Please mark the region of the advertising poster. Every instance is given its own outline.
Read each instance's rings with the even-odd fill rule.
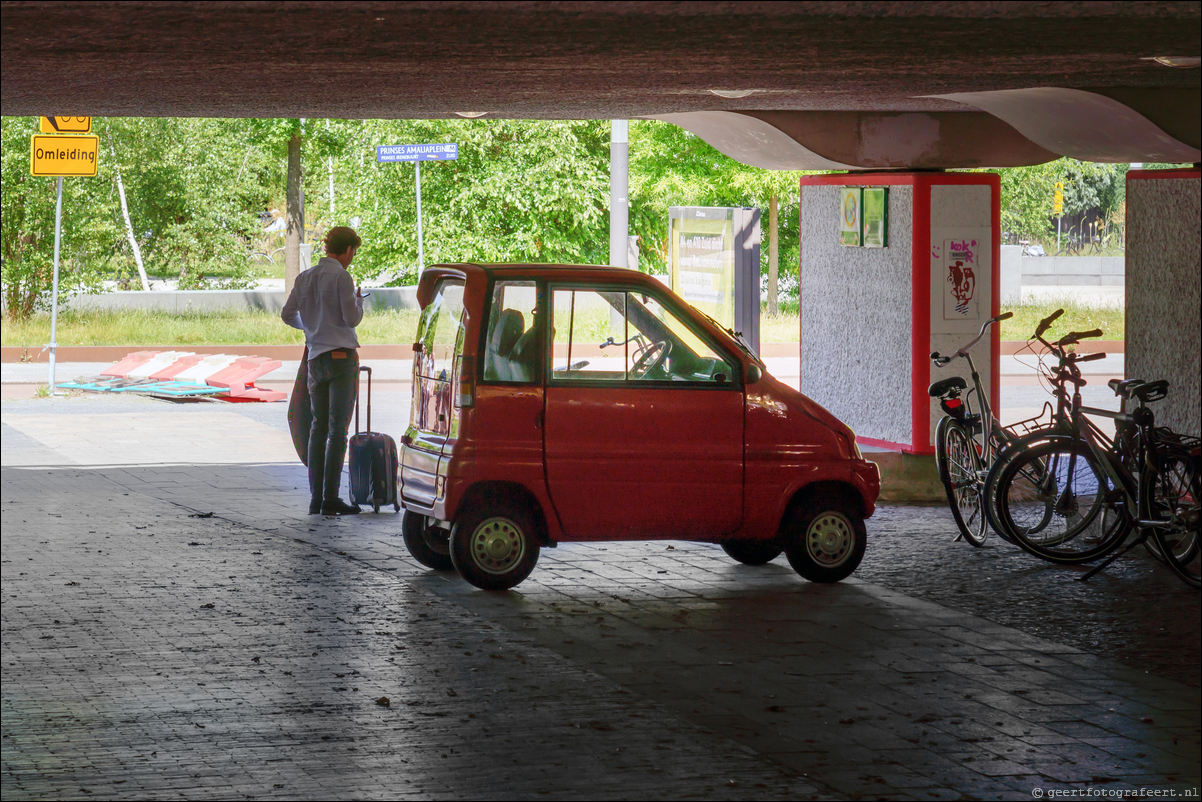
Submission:
[[[725,210],[713,210],[714,219],[671,219],[672,250],[671,281],[673,289],[684,299],[697,308],[709,314],[724,325],[732,326],[734,322],[734,310],[732,297],[734,253],[733,224]]]
[[[860,247],[862,239],[862,189],[858,187],[841,187],[840,192],[840,228],[839,241],[842,246]]]
[[[944,240],[943,253],[944,272],[943,315],[944,320],[979,320],[978,276],[980,264],[978,240],[969,238]]]
[[[863,247],[870,248],[887,248],[887,218],[888,190],[884,187],[864,188],[862,201],[863,237]]]

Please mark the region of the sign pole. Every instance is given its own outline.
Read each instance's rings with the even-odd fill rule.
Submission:
[[[377,162],[403,162],[412,161],[415,165],[415,176],[418,246],[418,276],[424,271],[424,238],[421,199],[421,162],[425,160],[438,161],[454,161],[458,159],[458,143],[439,143],[437,144],[416,144],[389,146],[376,146]]]
[[[62,199],[63,179],[60,175],[57,179],[57,192],[55,222],[55,233],[53,267],[52,309],[49,351],[49,390],[52,396],[56,391],[55,376],[57,343],[56,338],[57,312],[59,281]]]
[[[424,268],[423,228],[422,223],[421,193],[420,160],[415,162],[416,190],[417,212],[417,225],[419,257],[419,270],[418,274],[419,280]]]

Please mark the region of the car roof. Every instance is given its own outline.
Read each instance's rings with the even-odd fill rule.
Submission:
[[[433,265],[429,268],[441,268],[469,272],[478,269],[489,274],[499,274],[506,275],[518,273],[539,278],[568,277],[579,277],[586,273],[592,276],[606,276],[614,278],[628,279],[632,277],[642,277],[648,280],[654,280],[651,276],[626,268],[596,265],[532,263],[480,263],[467,262],[463,263]]]

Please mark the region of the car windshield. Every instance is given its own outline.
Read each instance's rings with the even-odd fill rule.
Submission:
[[[753,351],[750,345],[744,338],[741,332],[737,332],[728,327],[724,326],[708,314],[698,309],[696,311],[702,315],[708,320],[721,330],[725,331],[746,354],[762,369],[766,369],[765,365],[758,355]]]

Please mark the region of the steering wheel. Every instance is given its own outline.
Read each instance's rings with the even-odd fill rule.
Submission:
[[[672,349],[671,341],[661,340],[647,346],[637,357],[630,372],[636,379],[643,379],[654,369],[662,364],[670,354]]]

